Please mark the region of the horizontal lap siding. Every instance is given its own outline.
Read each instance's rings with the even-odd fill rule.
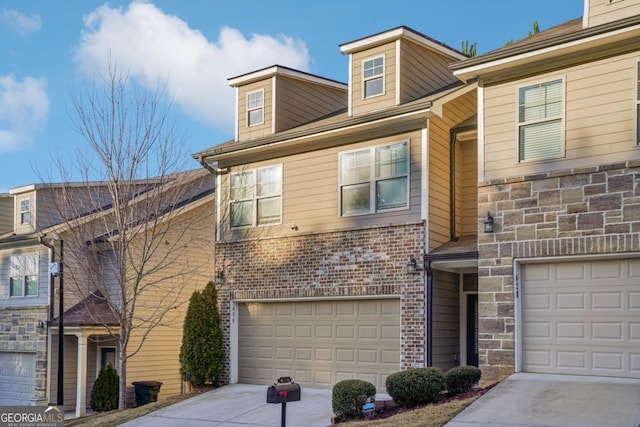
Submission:
[[[9,250],[0,252],[0,308],[7,307],[45,305],[49,305],[49,258],[47,248],[42,245],[38,245],[30,248],[24,248],[17,250]],[[10,272],[11,256],[22,254],[22,255],[32,253],[38,253],[38,295],[26,297],[10,297]]]
[[[273,110],[272,106],[273,96],[272,79],[268,79],[253,83],[238,89],[238,109],[237,113],[238,123],[238,140],[247,140],[272,134],[272,114]],[[247,125],[247,94],[261,89],[264,89],[264,104],[263,108],[264,118],[264,123],[260,125],[256,125],[249,127]]]
[[[619,1],[608,4],[608,0],[591,0],[589,10],[589,27],[592,27],[617,20],[640,14],[640,1],[636,0],[631,0]]]
[[[433,323],[432,327],[433,333],[432,343],[433,349],[433,366],[446,370],[458,365],[459,355],[460,350],[459,345],[459,277],[457,274],[435,270],[434,272],[433,285]]]
[[[518,167],[517,175],[545,172],[553,170],[612,163],[640,158],[640,152],[634,144],[633,137],[635,108],[634,99],[635,92],[636,64],[640,57],[640,52],[606,59],[570,68],[562,72],[549,73],[537,78],[485,87],[485,179],[494,179],[513,175],[514,167]],[[565,155],[564,159],[517,164],[517,100],[519,87],[561,77],[565,78]]]
[[[0,234],[7,233],[13,231],[14,227],[14,196],[4,196],[0,195]]]
[[[412,42],[403,39],[401,42],[401,58],[402,64],[400,94],[401,104],[418,98],[450,84],[457,80],[448,68],[448,63],[451,61],[427,49],[423,48]]]
[[[458,176],[457,180],[461,182],[461,194],[460,205],[462,210],[461,215],[461,219],[460,234],[464,235],[477,234],[478,225],[477,220],[478,216],[477,207],[477,142],[475,139],[463,143],[461,148],[462,166],[461,172]]]
[[[352,61],[352,81],[353,113],[354,115],[390,107],[395,105],[396,65],[396,53],[395,42],[384,44],[384,45],[353,54]],[[385,67],[384,84],[385,90],[384,94],[364,99],[363,86],[363,61],[374,58],[384,54],[384,63]]]

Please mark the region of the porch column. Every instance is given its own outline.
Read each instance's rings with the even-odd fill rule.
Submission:
[[[77,374],[76,376],[77,380],[76,393],[77,391],[76,400],[76,410],[75,414],[77,418],[86,415],[86,391],[87,359],[87,336],[82,331],[75,333],[78,339],[77,364]]]

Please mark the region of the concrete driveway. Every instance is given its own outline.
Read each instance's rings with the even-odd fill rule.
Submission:
[[[640,380],[554,375],[517,373],[511,376],[488,392],[453,419],[445,427],[505,427],[509,426],[562,427],[574,426],[579,427],[640,427]]]
[[[213,390],[164,408],[121,425],[128,427],[172,427],[176,426],[203,427],[252,427],[256,426],[265,427],[272,426],[277,427],[281,426],[281,404],[266,404],[266,394],[267,386],[240,384],[232,384]],[[331,402],[331,390],[306,389],[302,388],[300,401],[287,403],[286,421],[287,426],[324,427],[331,425],[331,418],[333,414]]]

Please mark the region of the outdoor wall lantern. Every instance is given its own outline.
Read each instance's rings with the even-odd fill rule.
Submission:
[[[422,269],[419,269],[417,259],[416,261],[415,257],[411,256],[409,261],[407,264],[407,274],[411,274],[411,275],[419,273]]]
[[[484,229],[485,233],[493,233],[494,231],[494,219],[491,215],[489,211],[487,214],[487,218],[484,222]]]

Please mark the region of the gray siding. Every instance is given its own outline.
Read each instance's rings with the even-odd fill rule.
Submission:
[[[459,274],[435,270],[433,281],[433,326],[432,324],[433,336],[432,342],[433,348],[433,366],[446,370],[458,365],[460,358],[460,337],[459,282]]]
[[[0,308],[11,307],[49,305],[49,256],[47,248],[41,245],[28,248],[0,251]],[[10,297],[10,263],[12,255],[34,253],[38,253],[39,272],[38,277],[39,282],[38,287],[38,295],[25,297]]]

